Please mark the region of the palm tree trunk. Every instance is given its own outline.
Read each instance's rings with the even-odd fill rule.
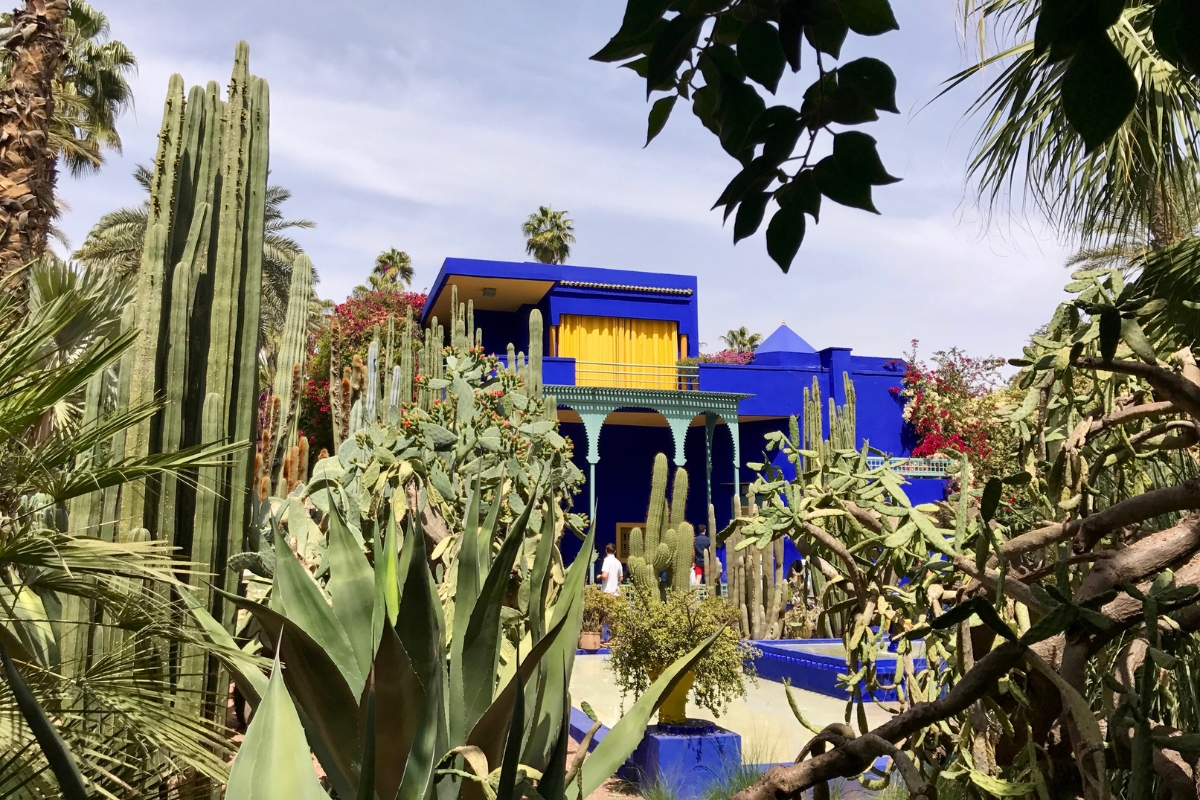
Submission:
[[[60,71],[65,56],[60,27],[68,9],[68,0],[25,0],[24,8],[14,12],[12,24],[13,35],[5,45],[12,53],[12,68],[8,84],[0,90],[0,280],[20,269],[44,251],[54,210],[54,198],[56,153],[49,140],[49,132],[54,110],[52,82]]]

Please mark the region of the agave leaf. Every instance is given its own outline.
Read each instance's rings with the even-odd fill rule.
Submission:
[[[526,763],[545,764],[558,739],[563,711],[557,707],[560,697],[569,690],[574,659],[583,622],[583,589],[588,567],[588,558],[576,558],[567,571],[562,590],[551,614],[551,625],[555,626],[565,621],[565,628],[545,658],[547,665],[565,664],[562,671],[549,666],[543,671],[539,671],[539,684],[536,691],[539,704],[524,758]],[[591,553],[594,546],[595,523],[594,518],[579,553]]]
[[[564,686],[561,699],[562,717],[559,724],[559,734],[546,765],[542,778],[538,785],[538,791],[543,800],[564,800],[565,792],[567,751],[570,739],[569,723],[571,708],[569,689]],[[564,662],[561,668],[565,671],[568,665]]]
[[[440,606],[430,572],[426,565],[424,534],[412,523],[416,515],[409,515],[409,527],[397,571],[399,580],[403,586],[395,630],[425,691],[426,700],[417,723],[417,735],[411,748],[397,800],[421,800],[426,797],[432,786],[434,764],[439,754],[447,749],[446,719],[443,711],[445,695],[445,656],[439,612]]]
[[[376,790],[376,751],[377,715],[376,702],[373,681],[369,679],[365,697],[361,706],[365,710],[364,733],[364,739],[362,751],[362,765],[359,776],[357,792],[355,796],[356,800],[375,800]]]
[[[241,649],[229,633],[203,606],[187,589],[176,587],[178,593],[203,631],[217,648],[215,653],[229,671],[236,684],[251,706],[257,708],[267,688],[268,678],[259,668],[253,657]]]
[[[383,632],[374,664],[374,713],[387,722],[375,730],[374,746],[376,758],[374,766],[374,789],[380,798],[395,798],[400,788],[411,749],[418,735],[418,727],[426,702],[426,694],[410,659],[394,629],[388,624]]]
[[[328,796],[321,787],[313,766],[308,744],[295,707],[285,687],[278,659],[262,699],[251,721],[244,741],[232,766],[225,794],[226,800],[328,800]]]
[[[463,649],[465,638],[461,633],[467,629],[487,572],[487,556],[479,546],[479,512],[482,481],[476,478],[471,493],[460,543],[457,564],[457,585],[454,592],[453,633],[450,644],[450,684],[455,687],[463,686]],[[450,713],[452,737],[457,742],[461,735],[456,721],[465,718],[465,693],[452,691],[450,698]],[[500,505],[497,501],[493,506],[498,509]]]
[[[338,666],[319,644],[294,622],[266,606],[218,589],[213,589],[236,606],[249,611],[269,638],[277,643],[280,660],[286,665],[284,680],[299,705],[305,727],[317,756],[339,796],[353,797],[359,769],[357,748],[361,739],[357,712],[347,713],[351,709],[357,709],[358,698],[350,690]]]
[[[88,800],[88,793],[74,758],[19,672],[4,645],[0,639],[0,658],[9,687],[21,713],[32,732],[58,783],[62,797],[66,800]]]
[[[339,511],[335,507],[329,515],[329,556],[330,575],[327,588],[332,600],[332,610],[348,639],[360,673],[365,676],[369,672],[376,641],[373,637],[372,624],[372,611],[374,604],[374,583],[372,569],[361,548],[342,519]]]
[[[581,779],[567,787],[566,794],[568,800],[578,800],[589,795],[614,773],[629,757],[641,741],[646,727],[662,701],[723,632],[723,628],[714,633],[690,652],[668,667],[609,732],[583,764]]]
[[[354,699],[360,697],[365,681],[352,646],[343,627],[319,588],[287,545],[277,548],[274,596],[278,598],[288,618],[317,642],[339,669]]]
[[[523,542],[530,515],[536,503],[531,501],[508,533],[507,537],[490,569],[465,631],[461,634],[463,641],[461,672],[463,677],[461,688],[464,698],[461,720],[451,719],[451,729],[465,732],[471,729],[492,702],[499,658],[501,631],[501,610],[514,562]],[[460,635],[456,630],[455,639]]]
[[[513,698],[518,690],[518,686],[527,683],[544,659],[545,654],[551,649],[566,627],[567,620],[564,616],[555,627],[532,648],[528,656],[521,664],[517,672],[473,727],[466,744],[478,746],[487,756],[489,763],[495,763],[502,758],[505,731],[512,716]]]

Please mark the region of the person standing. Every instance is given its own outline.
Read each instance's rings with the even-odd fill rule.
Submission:
[[[704,564],[704,557],[705,551],[709,548],[711,541],[707,533],[706,525],[699,524],[694,540],[694,561],[695,565],[703,570]]]
[[[610,542],[606,547],[606,556],[601,566],[600,579],[602,591],[611,595],[620,595],[620,590],[619,586],[623,578],[623,565],[615,555],[615,546]]]

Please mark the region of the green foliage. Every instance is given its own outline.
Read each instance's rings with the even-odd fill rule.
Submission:
[[[616,615],[618,615],[628,602],[618,595],[611,595],[603,591],[597,585],[588,585],[584,592],[583,630],[587,632],[601,632],[605,624],[610,624]]]
[[[54,106],[49,142],[74,176],[97,170],[103,163],[105,147],[120,152],[121,140],[116,128],[116,117],[133,104],[132,92],[126,78],[136,70],[136,58],[123,42],[109,39],[110,28],[107,16],[83,0],[70,0],[67,15],[60,27],[66,58],[60,71],[51,83]],[[6,84],[12,68],[12,51],[6,49],[0,60],[0,85]],[[6,41],[16,34],[12,29],[12,14],[0,14],[0,36]]]
[[[1174,0],[1130,6],[1101,3],[1080,11],[1068,3],[1021,0],[1007,0],[997,3],[970,2],[964,8],[969,22],[978,24],[980,42],[996,39],[999,51],[948,81],[950,89],[977,75],[990,74],[989,83],[970,110],[983,116],[969,172],[986,204],[995,206],[1012,196],[1012,182],[1025,182],[1026,194],[1064,235],[1077,235],[1088,247],[1105,244],[1110,237],[1123,238],[1139,221],[1152,220],[1150,236],[1132,244],[1170,244],[1169,222],[1193,206],[1199,90],[1195,68],[1162,42],[1181,30],[1194,42],[1196,26],[1165,31],[1165,23],[1179,5]]]
[[[693,590],[669,591],[664,601],[655,601],[638,589],[610,623],[612,653],[609,664],[618,687],[625,693],[640,697],[667,667],[712,636],[716,637],[704,656],[694,663],[695,680],[691,692],[693,702],[717,715],[723,714],[731,701],[745,696],[745,661],[755,653],[737,634],[738,610],[722,598],[714,596],[698,599]]]
[[[573,222],[567,215],[569,211],[555,211],[549,206],[539,206],[538,211],[530,216],[522,225],[522,231],[527,240],[526,253],[532,256],[542,263],[555,264],[564,264],[570,254],[570,246],[576,242]]]
[[[776,205],[766,232],[768,254],[787,272],[803,239],[806,213],[817,222],[821,198],[874,212],[872,188],[897,181],[881,165],[872,136],[857,131],[835,132],[830,125],[857,125],[877,120],[879,111],[895,112],[895,76],[887,65],[875,58],[860,58],[835,67],[826,60],[839,58],[848,31],[872,37],[898,28],[888,0],[834,0],[818,4],[791,0],[761,4],[738,0],[679,7],[647,0],[629,0],[620,30],[592,59],[609,62],[619,61],[646,80],[647,94],[666,92],[650,109],[648,143],[662,130],[678,99],[688,100],[701,123],[718,137],[724,150],[739,161],[742,168],[713,206],[725,208],[724,219],[734,215],[734,243],[758,231],[772,200]],[[805,40],[814,53],[818,76],[805,92],[799,110],[784,104],[768,106],[755,84],[774,96],[786,66],[798,73]],[[832,134],[833,154],[821,159],[811,155],[821,130]],[[784,171],[785,163],[798,161],[794,171]]]
[[[758,333],[751,333],[744,325],[736,329],[731,329],[724,335],[720,337],[729,349],[739,353],[753,353],[762,341],[764,337]]]

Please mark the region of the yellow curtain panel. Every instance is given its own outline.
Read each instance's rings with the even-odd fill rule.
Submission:
[[[677,389],[678,334],[676,321],[630,319],[575,315],[561,315],[558,338],[559,356],[576,358],[576,384],[583,386],[606,386],[636,388]]]

